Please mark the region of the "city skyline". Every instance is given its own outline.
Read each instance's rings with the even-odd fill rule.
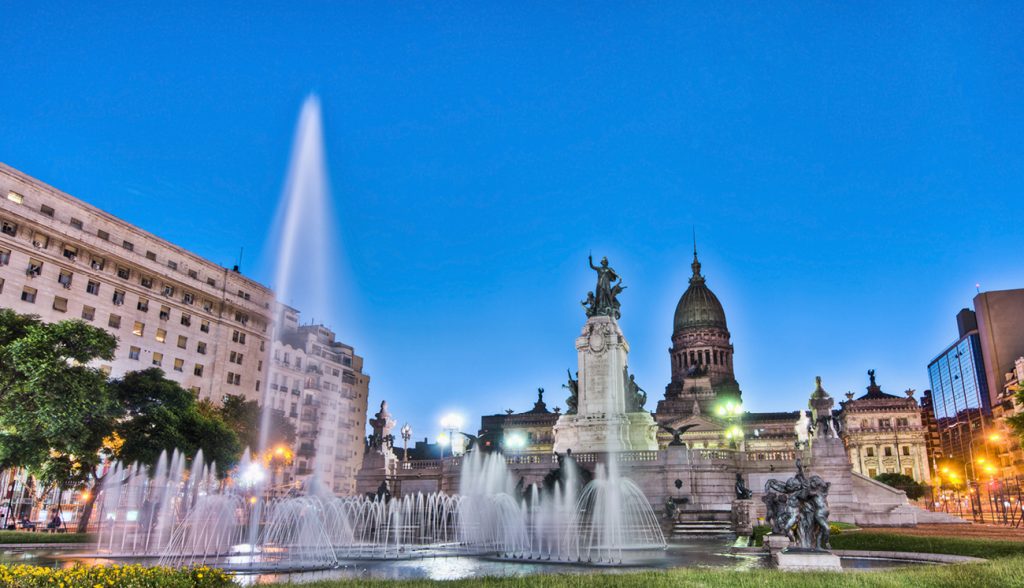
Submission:
[[[1021,119],[1011,110],[1024,80],[1005,55],[1016,53],[1007,14],[930,14],[920,5],[885,22],[891,28],[922,22],[908,41],[864,35],[854,22],[833,32],[811,27],[791,40],[773,35],[791,13],[758,21],[739,14],[718,14],[683,34],[684,11],[664,8],[624,16],[608,9],[573,27],[570,12],[548,28],[530,29],[536,15],[521,14],[501,25],[481,15],[462,23],[436,20],[424,12],[351,14],[318,27],[315,14],[277,14],[305,26],[310,50],[292,32],[268,48],[252,40],[271,37],[272,16],[254,15],[222,42],[212,32],[233,16],[230,8],[211,15],[181,47],[176,26],[143,22],[126,40],[117,33],[133,15],[120,14],[100,23],[80,14],[45,29],[12,9],[17,32],[4,52],[15,91],[0,99],[3,162],[229,268],[243,247],[242,273],[272,287],[267,238],[284,177],[295,118],[305,93],[315,89],[324,101],[327,150],[341,242],[337,266],[345,286],[329,313],[301,308],[304,320],[322,318],[366,359],[372,413],[385,398],[399,422],[412,422],[415,438],[436,437],[442,413],[458,408],[475,428],[479,415],[527,410],[543,386],[549,406],[564,406],[564,370],[575,365],[573,342],[585,318],[578,303],[593,286],[586,255],[607,256],[625,280],[622,327],[632,347],[631,364],[653,407],[668,382],[672,310],[687,284],[694,228],[705,276],[724,306],[734,344],[736,374],[749,410],[803,409],[818,374],[834,397],[865,389],[869,367],[887,392],[928,388],[927,363],[956,339],[955,314],[981,291],[1020,287],[1021,268],[1012,216],[1023,158]],[[216,75],[245,50],[283,63]],[[75,37],[64,51],[55,43],[76,26],[95,28],[95,37]],[[194,56],[202,74],[186,78],[170,64]],[[715,24],[733,32],[733,58],[717,60],[731,43],[715,32]],[[955,76],[936,66],[946,53],[960,60]],[[660,40],[661,52],[631,41],[647,35]],[[513,41],[528,29],[536,41],[524,49]],[[843,14],[802,15],[838,24]],[[75,54],[100,57],[104,64],[74,62]],[[139,43],[138,54],[118,51],[119,43]]]

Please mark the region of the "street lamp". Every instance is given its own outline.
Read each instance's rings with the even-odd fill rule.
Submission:
[[[404,457],[403,461],[408,461],[408,443],[411,438],[412,434],[412,430],[409,424],[406,422],[400,430],[400,434],[403,441],[403,447]]]
[[[448,433],[447,441],[450,445],[450,450],[453,458],[455,454],[455,434],[460,431],[463,425],[463,419],[460,415],[453,413],[449,413],[442,418],[441,423],[442,429]],[[442,451],[442,459],[443,457],[443,449]]]

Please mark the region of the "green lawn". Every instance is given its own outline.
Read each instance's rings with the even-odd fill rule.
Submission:
[[[89,536],[85,534],[71,533],[61,533],[57,534],[53,533],[14,531],[0,531],[0,544],[19,544],[42,543],[86,543],[90,541]]]
[[[830,544],[835,549],[897,551],[961,555],[985,558],[996,558],[1016,556],[1024,557],[1024,542],[990,540],[971,538],[945,537],[928,537],[890,534],[863,530],[852,532],[846,532],[833,536]]]

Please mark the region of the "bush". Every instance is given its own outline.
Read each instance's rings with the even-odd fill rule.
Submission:
[[[15,588],[84,588],[130,586],[140,588],[218,588],[234,586],[230,577],[222,571],[204,566],[182,569],[174,569],[166,567],[149,567],[137,565],[90,566],[78,565],[68,568],[54,568],[26,565],[0,565],[0,586]]]
[[[81,533],[36,533],[21,531],[0,531],[0,544],[22,544],[45,543],[88,543],[91,539],[87,534]]]
[[[904,491],[910,500],[916,500],[929,492],[929,487],[918,482],[911,477],[903,474],[889,473],[883,473],[874,477],[875,480],[892,487]]]

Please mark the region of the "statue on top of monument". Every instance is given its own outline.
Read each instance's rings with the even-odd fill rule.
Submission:
[[[587,300],[583,302],[588,317],[599,316],[609,316],[618,319],[621,315],[619,309],[620,305],[616,297],[626,288],[621,284],[621,279],[609,265],[606,257],[602,258],[598,266],[594,266],[592,256],[588,256],[589,266],[597,272],[597,284],[594,292],[588,292]]]
[[[567,368],[568,380],[567,384],[563,384],[562,387],[568,389],[570,393],[570,397],[566,400],[567,408],[566,414],[576,414],[578,403],[578,370],[576,373],[577,379],[574,379],[571,370]]]

